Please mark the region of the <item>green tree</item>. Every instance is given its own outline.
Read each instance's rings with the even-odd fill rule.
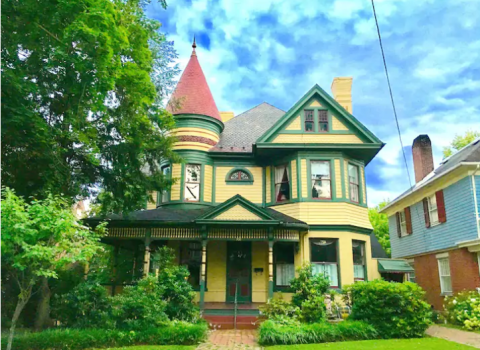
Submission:
[[[444,148],[443,152],[444,158],[446,158],[450,156],[454,153],[467,145],[477,138],[480,137],[480,132],[471,130],[470,130],[466,132],[464,136],[462,136],[457,134],[454,138],[450,145],[450,146]]]
[[[7,350],[11,349],[14,334],[17,321],[22,311],[32,295],[33,289],[41,278],[57,278],[59,271],[76,262],[86,262],[100,250],[98,242],[105,229],[104,223],[97,228],[97,232],[93,232],[88,228],[79,223],[65,200],[57,196],[49,195],[43,200],[34,200],[28,204],[23,198],[18,196],[10,189],[4,188],[2,192],[1,210],[2,230],[1,240],[2,266],[9,270],[9,275],[17,285],[20,291],[12,319],[8,341]]]
[[[168,132],[174,125],[173,116],[162,107],[162,101],[171,89],[178,67],[170,64],[177,57],[172,45],[159,31],[160,22],[146,18],[143,8],[149,1],[133,0],[2,0],[2,111],[2,185],[10,187],[28,200],[32,196],[45,199],[48,193],[62,194],[70,200],[97,196],[101,189],[102,210],[119,212],[141,208],[146,202],[148,193],[172,185],[161,173],[157,163],[162,159],[178,160],[171,149],[174,139]],[[165,0],[160,0],[165,8]]]
[[[388,216],[385,214],[378,213],[390,202],[386,201],[380,203],[380,204],[373,208],[369,208],[368,215],[369,215],[369,219],[373,227],[374,231],[373,231],[375,235],[382,247],[390,258],[391,254],[391,249],[389,233]]]

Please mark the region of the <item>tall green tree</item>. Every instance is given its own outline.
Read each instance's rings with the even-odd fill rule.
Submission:
[[[2,224],[1,247],[1,257],[2,267],[7,269],[9,275],[18,286],[19,293],[12,319],[8,341],[7,350],[11,349],[14,334],[17,322],[25,306],[31,297],[35,287],[42,278],[57,278],[59,271],[76,262],[86,262],[101,249],[99,242],[100,236],[104,233],[105,225],[100,225],[95,233],[79,223],[71,210],[68,202],[58,196],[48,195],[44,200],[34,200],[28,204],[23,198],[16,195],[14,191],[7,188],[2,190],[1,213]]]
[[[375,235],[382,247],[390,258],[391,254],[391,249],[389,233],[388,216],[384,214],[378,212],[385,207],[389,202],[385,201],[380,203],[380,204],[373,208],[369,208],[368,215],[369,215],[369,219],[373,227]]]
[[[477,138],[480,137],[480,132],[471,130],[469,130],[462,136],[457,134],[454,138],[449,146],[444,148],[443,152],[444,158],[446,158],[450,156],[454,153],[467,145],[473,141]]]
[[[162,106],[162,100],[172,88],[173,78],[179,69],[171,63],[177,56],[172,46],[159,31],[160,23],[145,16],[143,6],[148,2],[137,0],[2,0],[2,108],[2,185],[11,187],[26,198],[46,198],[47,193],[60,194],[72,200],[95,196],[102,190],[103,211],[128,211],[142,207],[147,199],[147,193],[170,185],[171,181],[162,175],[157,164],[162,159],[177,159],[171,148],[174,138],[168,135],[174,124],[173,118]]]

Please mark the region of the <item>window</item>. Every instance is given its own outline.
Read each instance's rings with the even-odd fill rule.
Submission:
[[[436,195],[434,195],[427,198],[428,204],[428,213],[430,221],[430,225],[434,225],[439,223],[439,219],[438,212]]]
[[[334,288],[339,288],[338,269],[337,243],[337,239],[310,239],[311,255],[311,261],[314,275],[321,273],[328,277],[330,281],[330,286]]]
[[[245,171],[241,170],[234,170],[229,176],[228,181],[236,181],[240,182],[245,181],[252,181],[249,174]]]
[[[314,132],[314,111],[312,110],[306,110],[304,111],[305,119],[305,132]]]
[[[359,177],[358,166],[352,165],[353,164],[348,164],[348,174],[350,189],[350,197],[351,201],[358,203],[359,203]]]
[[[444,258],[438,258],[439,275],[440,281],[441,290],[442,294],[445,293],[451,293],[452,291],[451,279],[450,272],[449,260],[448,256]]]
[[[409,282],[416,283],[415,271],[414,273],[414,271],[412,272],[407,273],[407,279]],[[413,270],[414,268],[414,263],[413,258],[411,261],[407,261],[412,268]]]
[[[330,165],[330,161],[311,161],[311,170],[312,192],[312,198],[321,199],[331,199],[331,188]]]
[[[399,223],[400,231],[400,236],[402,237],[407,235],[407,226],[405,213],[404,211],[400,211],[398,214]]]
[[[366,276],[365,270],[365,242],[361,241],[353,240],[352,243],[352,248],[354,268],[354,281],[364,281]]]
[[[163,203],[168,202],[168,190],[166,189],[164,190],[162,190],[161,197],[161,202]],[[170,166],[167,166],[162,169],[163,175],[167,178],[169,178],[170,174]]]
[[[276,242],[273,249],[274,253],[275,273],[275,285],[281,287],[289,286],[292,279],[295,278],[294,253],[294,243],[288,242]]]
[[[201,165],[193,164],[186,164],[186,173],[185,184],[184,197],[186,201],[194,202],[199,201],[200,195],[200,187]]]
[[[188,278],[189,283],[195,288],[198,289],[200,285],[201,264],[202,254],[202,246],[200,242],[188,241],[182,241],[180,248],[180,264],[186,266],[191,275]]]
[[[290,199],[290,189],[288,169],[288,165],[283,165],[275,167],[275,194],[276,202],[280,202],[285,201]]]
[[[328,114],[327,110],[318,110],[318,116],[319,128],[319,132],[328,132]]]

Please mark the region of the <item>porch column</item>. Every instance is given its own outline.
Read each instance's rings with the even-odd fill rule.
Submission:
[[[148,276],[150,268],[150,252],[151,250],[148,241],[148,245],[146,242],[145,245],[144,261],[143,270],[143,275],[144,277]]]
[[[200,309],[203,310],[204,308],[204,298],[205,290],[206,270],[207,249],[207,240],[203,239],[205,240],[202,240],[202,249],[201,266],[200,287],[200,300],[199,305],[200,303]]]
[[[273,297],[273,273],[274,275],[273,266],[273,246],[274,242],[269,240],[268,245],[269,249],[268,258],[268,269],[269,273],[268,288],[268,299],[274,298]]]

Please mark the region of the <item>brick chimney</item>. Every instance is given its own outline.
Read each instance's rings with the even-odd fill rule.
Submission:
[[[350,113],[352,113],[352,98],[351,93],[352,83],[353,77],[336,77],[333,81],[331,87],[334,99],[343,107]]]
[[[423,179],[431,172],[434,170],[433,156],[432,152],[432,148],[430,139],[428,135],[420,135],[414,140],[412,148],[413,160],[415,177],[416,183],[417,183]]]

